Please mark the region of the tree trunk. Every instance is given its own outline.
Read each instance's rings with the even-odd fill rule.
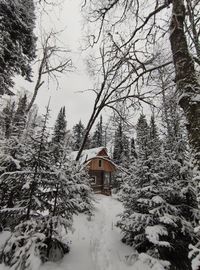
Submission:
[[[93,111],[87,125],[85,135],[84,133],[84,137],[82,141],[80,149],[79,149],[76,157],[76,161],[78,161],[80,158],[82,153],[87,140],[90,132],[92,128],[94,123],[95,123],[95,121],[99,115],[104,106],[104,105],[101,104],[97,109],[97,106],[96,105],[98,101],[97,102],[98,98],[97,96],[93,110]]]
[[[173,0],[172,3],[173,6],[172,11],[172,17],[170,27],[171,32],[170,39],[171,47],[175,69],[176,76],[176,80],[177,92],[179,96],[179,104],[184,111],[187,122],[187,128],[189,137],[189,141],[194,155],[195,164],[199,170],[200,168],[200,86],[197,79],[195,69],[193,58],[190,55],[184,29],[185,11],[184,0]]]

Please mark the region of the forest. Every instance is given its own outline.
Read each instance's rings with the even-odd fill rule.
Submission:
[[[59,1],[39,0],[0,0],[0,195],[0,270],[82,270],[200,270],[200,191],[199,187],[200,173],[200,0],[77,0],[83,27],[80,52],[84,66],[84,72],[90,80],[91,89],[79,89],[82,94],[91,93],[93,102],[87,103],[82,99],[81,107],[90,108],[89,117],[83,121],[81,108],[79,121],[73,121],[73,116],[62,102],[57,113],[53,108],[54,101],[47,95],[48,87],[53,86],[60,96],[60,101],[65,98],[59,90],[63,78],[70,77],[79,68],[74,61],[73,50],[61,42],[59,34],[65,30],[49,29],[40,18],[45,16],[53,20],[52,12],[74,4],[68,0]],[[111,161],[116,170],[110,179],[111,194],[96,194],[87,159],[83,160],[85,150],[98,149],[103,147],[108,152],[107,160]],[[18,77],[31,85],[31,90],[24,87],[18,91]],[[45,106],[41,109],[41,91],[45,97]],[[50,117],[57,114],[55,120]],[[73,122],[72,128],[67,124]]]

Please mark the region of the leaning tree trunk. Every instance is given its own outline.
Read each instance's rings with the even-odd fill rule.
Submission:
[[[185,11],[184,0],[172,0],[172,17],[170,27],[171,32],[170,39],[171,47],[175,69],[176,76],[176,80],[177,92],[179,96],[179,104],[182,108],[185,114],[187,122],[187,128],[188,132],[189,140],[194,156],[194,160],[195,164],[200,171],[200,85],[197,79],[194,63],[192,56],[190,55],[184,29]]]

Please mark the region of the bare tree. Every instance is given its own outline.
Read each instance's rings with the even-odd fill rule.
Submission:
[[[151,90],[142,92],[140,91],[145,77],[149,77],[152,72],[157,69],[171,64],[171,60],[165,63],[154,66],[153,63],[156,55],[147,58],[143,63],[138,59],[132,58],[132,52],[130,47],[124,47],[124,49],[119,51],[116,44],[109,45],[105,45],[105,39],[100,49],[100,65],[99,69],[96,69],[96,73],[94,73],[94,76],[98,75],[100,79],[100,83],[97,83],[96,87],[92,90],[96,96],[93,108],[92,113],[88,122],[83,140],[80,148],[77,155],[76,160],[79,160],[80,157],[85,145],[89,133],[95,121],[103,109],[108,108],[114,110],[121,117],[117,104],[124,102],[126,99],[126,103],[133,105],[140,101],[150,104],[150,100],[155,96]],[[109,40],[113,40],[113,37],[110,35],[107,41],[109,44]],[[95,64],[92,65],[92,72],[95,72],[94,69]]]
[[[196,1],[186,0],[187,10],[187,14],[188,16],[184,18],[189,22],[185,23],[187,22],[184,23],[187,34],[189,38],[189,47],[193,52],[193,58],[195,62],[199,65],[200,65],[200,45],[199,41],[200,35],[200,18],[199,20],[200,14],[200,7],[199,9],[200,1],[198,0]]]
[[[68,55],[69,55],[69,50],[66,49],[58,46],[56,43],[57,39],[57,35],[58,33],[52,31],[46,35],[42,36],[42,41],[41,56],[37,61],[39,64],[36,81],[34,88],[33,95],[29,104],[26,111],[29,112],[34,103],[37,96],[39,90],[46,80],[48,81],[53,79],[56,83],[58,87],[59,84],[58,77],[59,74],[62,74],[68,71],[72,71],[72,62]]]
[[[140,61],[142,65],[150,55],[154,54],[155,50],[161,45],[167,51],[170,44],[171,46],[171,52],[168,53],[169,57],[174,62],[176,87],[179,98],[179,104],[183,110],[188,123],[187,127],[189,136],[190,145],[191,145],[198,168],[200,168],[200,103],[200,86],[197,77],[197,73],[198,67],[195,67],[195,61],[199,64],[199,44],[198,40],[200,33],[199,28],[199,16],[198,18],[200,4],[199,1],[186,0],[187,4],[186,6],[184,0],[157,0],[151,1],[123,0],[125,1],[115,0],[107,1],[85,0],[83,7],[87,10],[88,20],[99,24],[98,31],[96,26],[93,35],[89,39],[90,44],[93,45],[106,35],[112,35],[113,40],[113,44],[117,44],[116,49],[119,53],[129,46],[132,58],[136,61]],[[145,77],[147,85],[149,77]],[[138,76],[137,71],[132,72]],[[131,83],[135,84],[134,79]]]

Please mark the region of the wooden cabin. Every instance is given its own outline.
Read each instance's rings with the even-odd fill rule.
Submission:
[[[107,195],[111,195],[112,181],[114,174],[116,170],[116,166],[108,155],[105,147],[98,147],[100,148],[96,148],[88,149],[83,151],[81,157],[81,162],[85,164],[87,166],[89,174],[90,175],[92,180],[91,183],[93,189],[95,193],[99,193]],[[73,156],[74,154],[76,152],[73,152]]]

